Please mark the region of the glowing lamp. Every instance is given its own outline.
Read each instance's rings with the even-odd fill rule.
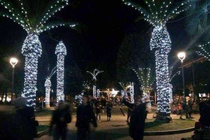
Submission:
[[[182,64],[183,62],[186,57],[186,53],[184,52],[179,52],[177,56],[179,56],[177,57],[181,60]]]
[[[18,59],[14,58],[11,58],[10,60],[10,64],[12,65],[13,69],[18,62]]]

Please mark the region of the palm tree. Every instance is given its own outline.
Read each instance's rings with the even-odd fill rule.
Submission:
[[[187,30],[192,37],[196,36],[196,39],[195,39],[198,44],[203,44],[201,45],[197,45],[196,49],[198,54],[205,57],[210,61],[210,40],[209,42],[210,36],[210,1],[208,0],[194,0],[192,4],[192,8],[189,10],[188,14],[190,15],[186,21],[187,21]]]
[[[0,0],[0,3],[2,6],[0,13],[0,16],[2,16],[10,19],[22,26],[23,28],[27,33],[28,34],[23,44],[22,49],[22,53],[25,57],[25,68],[24,87],[23,91],[22,96],[27,98],[28,100],[28,105],[31,106],[35,106],[36,89],[37,81],[37,76],[38,58],[41,56],[42,52],[42,48],[41,43],[38,36],[41,32],[47,31],[60,26],[66,26],[75,27],[75,24],[67,22],[60,20],[53,21],[53,19],[49,20],[53,15],[68,5],[68,0],[12,0]]]
[[[142,68],[140,66],[137,70],[133,69],[133,70],[135,73],[138,79],[141,84],[141,88],[143,91],[143,92],[148,94],[152,88],[152,85],[154,81],[155,77],[155,75],[150,67],[146,68]]]
[[[172,18],[176,15],[184,11],[190,7],[189,2],[190,4],[190,0],[136,0],[122,0],[125,4],[134,8],[143,14],[144,19],[150,23],[154,28],[153,27],[152,37],[150,41],[150,50],[152,50],[155,52],[156,66],[156,76],[157,98],[157,106],[158,114],[157,119],[161,119],[165,120],[169,116],[171,112],[169,104],[169,97],[171,90],[172,92],[169,80],[168,55],[171,49],[171,41],[170,36],[167,30],[166,25],[167,21]]]

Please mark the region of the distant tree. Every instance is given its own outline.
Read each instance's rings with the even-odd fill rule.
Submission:
[[[73,65],[69,66],[67,69],[66,67],[65,74],[65,93],[69,94],[71,96],[75,96],[77,94],[81,93],[84,88],[83,83],[84,83],[84,79],[82,73],[80,69],[77,65]]]
[[[117,70],[117,75],[118,81],[122,82],[124,83],[134,81],[132,80],[136,79],[136,76],[132,70],[133,69],[137,69],[140,67],[146,67],[150,65],[154,57],[153,57],[151,52],[149,50],[149,36],[145,34],[146,35],[141,34],[137,34],[133,33],[134,34],[126,35],[121,45],[120,46],[117,57],[117,64],[116,62]]]

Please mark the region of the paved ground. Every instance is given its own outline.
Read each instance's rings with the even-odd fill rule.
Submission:
[[[131,140],[128,133],[128,126],[126,123],[126,117],[128,116],[123,116],[120,111],[119,108],[114,108],[113,112],[112,121],[107,123],[105,113],[102,117],[102,122],[100,123],[98,123],[98,127],[96,130],[95,135],[95,139],[98,140]],[[145,136],[144,140],[181,140],[181,138],[188,138],[194,133],[192,132],[188,133],[186,133],[173,135],[157,136]],[[76,116],[77,115],[73,114],[73,121],[72,123],[68,125],[68,139],[71,140],[75,140],[76,138],[76,133],[75,120]],[[51,117],[47,116],[49,117],[37,117],[36,119],[40,121],[50,121]],[[35,139],[38,140],[50,140],[53,138],[47,135],[45,135],[40,138]],[[153,118],[153,114],[151,113],[150,115],[149,113],[146,121],[148,122],[154,120]],[[179,115],[171,115],[172,119],[179,119]],[[195,120],[198,120],[199,116],[194,114]]]

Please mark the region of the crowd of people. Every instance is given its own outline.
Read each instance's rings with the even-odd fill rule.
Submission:
[[[186,98],[182,96],[178,97],[180,98],[175,98],[172,104],[172,113],[179,115],[180,115],[180,119],[183,119],[183,116],[186,116],[186,118],[194,118],[192,117],[193,109],[193,104],[194,106],[195,102],[194,103],[192,97],[186,97]]]
[[[107,121],[111,121],[111,117],[113,105],[111,100],[102,100],[99,98],[95,99],[90,96],[83,95],[82,98],[81,104],[77,106],[76,116],[77,138],[77,140],[93,140],[94,138],[94,131],[98,125],[98,122],[101,122],[101,118],[102,110],[106,110],[107,116]],[[124,98],[122,99],[122,103],[127,106],[130,110],[129,129],[129,135],[135,140],[142,140],[144,135],[144,128],[146,116],[148,111],[147,112],[146,105],[147,103],[142,101],[141,97],[137,97],[134,104],[130,103],[129,99],[128,98]],[[70,123],[72,119],[71,120],[71,115],[66,104],[65,105],[63,101],[59,101],[58,108],[54,111],[50,127],[51,132],[54,124],[55,126],[54,135],[54,139],[57,140],[60,138],[64,140],[66,138],[66,134],[67,130],[66,129],[67,123]]]
[[[112,111],[113,106],[112,101],[108,100],[100,99],[95,99],[90,96],[84,95],[83,94],[81,104],[78,105],[76,113],[77,140],[93,140],[94,138],[93,132],[97,127],[99,122],[101,122],[101,113],[106,109],[107,117],[107,121],[111,121]],[[128,114],[127,120],[129,127],[129,135],[135,140],[142,140],[144,136],[144,131],[145,121],[147,114],[149,110],[148,105],[148,101],[144,98],[139,96],[135,98],[134,103],[131,103],[128,97],[122,97],[122,103],[128,107]],[[27,99],[20,97],[15,103],[16,113],[14,118],[15,120],[15,129],[17,133],[17,139],[24,139],[31,140],[35,137],[37,132],[35,127],[38,126],[38,122],[35,120],[34,107],[26,107]],[[67,136],[67,124],[72,122],[72,117],[69,104],[68,104],[63,101],[59,101],[57,107],[55,111],[53,111],[52,118],[50,125],[50,133],[48,134],[53,134],[54,140],[58,140],[60,139],[65,140]],[[210,115],[209,111],[210,107],[210,100],[204,101],[200,103],[199,107],[200,113],[200,117],[199,122],[195,127],[205,129],[210,129]],[[193,102],[191,98],[187,98],[184,103],[184,98],[180,98],[176,103],[176,99],[173,104],[176,105],[181,114],[180,119],[184,113],[182,110],[186,109],[186,117],[191,118],[192,108]]]

